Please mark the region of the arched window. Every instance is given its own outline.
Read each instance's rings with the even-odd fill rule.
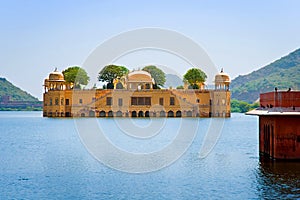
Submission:
[[[149,111],[146,111],[145,113],[145,117],[150,117]]]
[[[176,113],[176,117],[182,117],[182,114],[180,110],[179,109]]]
[[[122,112],[121,111],[117,111],[116,114],[117,117],[122,117]]]
[[[116,85],[116,89],[123,89],[123,84],[120,82],[119,81]]]
[[[113,117],[113,111],[109,111],[108,113],[108,117]]]
[[[174,117],[174,113],[171,109],[168,113],[168,117]]]
[[[139,111],[138,116],[139,117],[144,117],[144,112],[143,111]]]
[[[192,117],[192,111],[187,111],[187,117]]]
[[[100,110],[99,117],[106,117],[106,112],[102,110],[101,112]]]
[[[91,110],[89,112],[89,117],[95,117],[95,111]]]
[[[136,111],[132,111],[131,113],[131,117],[137,117],[137,112]]]

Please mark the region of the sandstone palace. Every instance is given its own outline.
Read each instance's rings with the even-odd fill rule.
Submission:
[[[183,89],[153,89],[154,80],[148,72],[139,70],[130,72],[123,77],[114,81],[115,88],[123,88],[121,89],[75,89],[72,84],[66,82],[63,74],[55,69],[44,81],[43,112],[43,117],[230,117],[230,93],[229,89],[230,81],[230,77],[222,71],[216,75],[214,81],[215,89],[205,89],[203,82],[199,89],[189,89],[186,87]]]

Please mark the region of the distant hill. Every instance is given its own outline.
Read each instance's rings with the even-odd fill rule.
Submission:
[[[172,88],[177,88],[175,87],[179,86],[183,85],[183,82],[181,78],[176,75],[172,74],[166,74],[166,81],[164,85],[165,88],[170,88],[168,87],[172,86]]]
[[[288,90],[288,88],[292,88],[294,90],[300,90],[300,49],[297,50],[289,54],[258,70],[246,75],[242,75],[232,80],[231,87],[232,98],[239,100],[245,101],[251,103],[255,101],[259,98],[259,94],[263,92],[273,91],[276,86],[280,90]]]
[[[9,96],[9,100],[12,101],[31,101],[35,102],[39,101],[39,100],[26,92],[15,86],[4,78],[1,78],[0,76],[0,102],[2,99],[2,97],[7,96],[5,97]]]

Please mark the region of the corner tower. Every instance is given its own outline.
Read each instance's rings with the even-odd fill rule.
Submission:
[[[222,68],[220,73],[218,73],[215,77],[215,90],[224,90],[228,91],[229,89],[229,88],[231,81],[229,75],[223,71],[223,68]]]
[[[49,74],[49,75],[44,81],[44,87],[43,104],[44,102],[43,109],[43,116],[54,117],[60,117],[65,115],[65,92],[66,88],[70,88],[72,86],[69,84],[67,84],[64,78],[64,75],[55,68],[55,70]]]
[[[64,90],[65,88],[65,82],[64,75],[55,68],[55,70],[49,74],[49,77],[44,80],[44,92],[48,92],[50,90]]]
[[[211,116],[214,117],[230,117],[230,108],[231,110],[230,103],[230,89],[229,91],[231,79],[229,75],[223,71],[223,67],[220,72],[215,77],[215,89],[212,93],[211,106]]]

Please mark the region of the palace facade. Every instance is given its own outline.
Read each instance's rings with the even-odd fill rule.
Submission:
[[[123,77],[114,81],[114,85],[116,89],[76,89],[73,85],[66,82],[62,73],[55,70],[44,80],[43,111],[43,117],[230,117],[230,90],[229,92],[230,76],[222,71],[215,76],[215,89],[208,90],[203,88],[203,83],[199,83],[201,89],[153,89],[154,81],[150,74],[144,71],[134,71]]]

